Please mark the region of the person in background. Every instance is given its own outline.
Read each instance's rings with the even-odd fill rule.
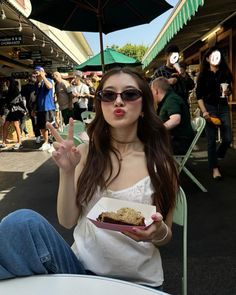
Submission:
[[[100,78],[96,73],[97,72],[92,72],[90,75],[90,77],[95,89],[97,89],[98,86],[101,79]]]
[[[191,125],[191,120],[188,107],[184,102],[182,98],[175,93],[172,89],[167,79],[163,77],[159,77],[151,82],[151,89],[154,97],[154,101],[158,104],[157,113],[160,118],[164,123],[166,129],[170,131],[172,148],[174,155],[184,155],[188,150],[193,140],[194,136],[194,132]]]
[[[189,75],[188,76],[185,69],[179,65],[179,47],[173,44],[170,44],[166,49],[166,64],[162,66],[155,70],[152,80],[159,77],[163,77],[167,78],[169,83],[172,87],[176,94],[183,98],[187,106],[189,106],[188,99],[189,95],[189,91],[193,89],[195,85],[194,82]]]
[[[7,107],[6,98],[6,97],[8,90],[7,81],[5,79],[0,81],[0,129],[1,127],[0,132],[3,136],[3,128],[5,121],[7,115],[9,111]],[[4,145],[3,143],[0,145],[2,149],[7,148],[6,144]]]
[[[26,99],[23,95],[22,98],[26,111],[24,112],[24,116],[21,118],[19,124],[20,122],[21,138],[23,138],[23,131],[25,136],[27,139],[28,137],[28,131],[26,125],[27,116],[28,114],[28,110],[26,104]],[[20,91],[21,94],[21,87],[18,80],[15,80],[17,86]]]
[[[82,82],[80,77],[77,76],[72,82],[73,86],[72,91],[73,102],[74,110],[74,119],[82,121],[81,114],[82,112],[87,110],[88,106],[88,102],[89,88],[86,84]]]
[[[35,75],[31,74],[28,79],[28,82],[21,87],[21,93],[24,98],[25,96],[26,102],[26,106],[28,110],[29,116],[31,120],[32,125],[34,134],[36,139],[36,143],[40,143],[41,142],[40,129],[38,128],[36,118],[33,111],[34,110],[35,98],[34,94],[35,92],[35,87],[36,79]]]
[[[55,89],[56,99],[59,105],[59,108],[62,114],[63,120],[65,125],[67,125],[69,122],[69,118],[72,117],[73,117],[72,102],[71,91],[69,82],[63,79],[62,78],[61,74],[59,72],[55,72],[53,73],[53,77],[55,80]]]
[[[190,91],[194,89],[195,85],[194,79],[191,76],[187,71],[187,66],[185,62],[184,61],[180,61],[179,63],[181,79],[182,79],[185,86],[185,90],[183,96],[184,101],[187,101],[189,105],[189,97]]]
[[[3,141],[1,145],[0,146],[1,149],[7,148],[6,142],[7,140],[8,126],[9,128],[10,123],[12,123],[15,129],[17,137],[17,142],[13,147],[14,150],[18,150],[23,147],[21,143],[21,138],[20,121],[24,115],[27,110],[25,106],[24,100],[20,93],[19,89],[16,82],[13,78],[9,78],[7,81],[8,90],[6,96],[6,103],[8,111],[3,128]]]
[[[232,133],[229,110],[228,99],[232,92],[232,88],[233,76],[220,50],[215,46],[208,49],[203,58],[203,59],[197,81],[196,93],[199,107],[206,121],[206,133],[208,144],[208,158],[209,166],[213,179],[221,181],[222,177],[218,162],[218,158],[224,158],[232,140]],[[216,117],[220,120],[221,126],[220,124],[221,143],[217,146],[216,142],[217,134],[217,126],[212,123],[211,117]],[[223,84],[227,86],[225,89],[222,89]]]
[[[23,131],[26,138],[30,137],[29,136],[29,133],[26,126],[26,122],[28,117],[28,110],[26,104],[26,98],[23,96],[22,95],[23,101],[24,105],[25,103],[25,108],[26,110],[23,117],[20,120],[20,124],[21,136],[23,136]]]
[[[149,85],[143,77],[132,69],[124,68],[108,71],[103,77],[96,91],[95,118],[88,127],[90,141],[75,147],[73,143],[73,119],[69,122],[68,138],[63,140],[51,124],[47,124],[55,139],[53,157],[60,170],[60,179],[58,195],[57,211],[60,224],[67,228],[71,228],[75,226],[74,235],[75,242],[71,248],[42,216],[30,210],[21,210],[13,213],[4,218],[0,225],[0,279],[18,276],[51,273],[59,273],[94,274],[107,277],[118,278],[161,290],[163,282],[163,271],[159,247],[169,242],[172,235],[171,229],[174,209],[179,182],[175,163],[170,152],[169,137],[165,127],[156,114],[153,103],[153,98]],[[131,231],[117,232],[96,227],[86,216],[93,206],[104,196],[114,199],[132,201],[137,203],[154,205],[157,211],[150,217],[154,223],[143,229],[134,227]],[[27,245],[24,251],[18,251],[23,245]]]
[[[88,103],[88,111],[92,111],[93,113],[94,109],[94,102],[95,104],[94,100],[95,88],[92,82],[91,78],[86,77],[88,78],[85,79],[85,83],[89,88]]]
[[[40,150],[45,151],[50,149],[51,147],[49,141],[49,135],[48,130],[46,127],[46,122],[53,122],[55,119],[55,107],[53,97],[53,81],[50,79],[46,77],[46,73],[42,67],[39,66],[35,68],[35,73],[37,81],[36,86],[35,84],[36,105],[35,103],[36,108],[37,124],[40,130],[43,137],[44,142],[42,146],[41,145]]]

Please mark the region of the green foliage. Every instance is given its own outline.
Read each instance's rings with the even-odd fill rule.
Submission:
[[[148,48],[149,47],[147,47],[143,45],[135,45],[128,43],[122,47],[118,47],[118,46],[114,44],[110,47],[113,49],[130,57],[137,59],[137,60],[142,61],[142,59]]]

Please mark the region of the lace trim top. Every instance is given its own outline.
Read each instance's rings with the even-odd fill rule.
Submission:
[[[137,242],[119,232],[101,229],[92,224],[86,217],[87,214],[97,201],[102,197],[107,197],[136,202],[148,204],[153,204],[152,195],[154,193],[149,175],[128,188],[116,191],[109,190],[102,192],[98,190],[94,197],[83,210],[83,215],[79,220],[74,232],[74,236],[75,242],[72,249],[83,264],[85,268],[94,272],[98,275],[106,276],[123,279],[142,284],[146,284],[152,286],[160,286],[163,282],[163,273],[161,259],[159,251],[151,242]]]

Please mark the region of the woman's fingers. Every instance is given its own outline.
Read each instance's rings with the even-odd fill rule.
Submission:
[[[55,139],[57,142],[62,142],[63,140],[56,130],[52,125],[52,124],[48,122],[47,121],[46,126],[50,131],[52,135]]]
[[[74,130],[74,123],[73,118],[70,118],[69,121],[69,125],[67,138],[68,140],[72,140],[73,142]]]
[[[55,141],[54,143],[53,141],[53,147],[56,149],[54,150],[65,149],[65,146],[61,143]]]
[[[157,212],[151,216],[153,223],[145,228],[146,229],[142,229],[134,227],[131,232],[125,232],[124,234],[137,241],[148,241],[152,240],[155,236],[156,232],[159,228],[163,220],[163,216],[158,212]]]
[[[161,221],[163,220],[163,216],[158,212],[157,212],[151,216],[152,220],[156,222]]]

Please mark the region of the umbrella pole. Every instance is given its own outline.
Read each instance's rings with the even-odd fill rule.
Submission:
[[[102,71],[104,74],[104,56],[103,45],[102,32],[99,32],[100,39],[100,43],[101,55],[101,59]]]
[[[102,28],[101,19],[101,15],[98,15],[98,19],[99,33],[100,46],[101,60],[102,71],[104,74],[104,64],[105,66],[104,59],[103,43]]]

